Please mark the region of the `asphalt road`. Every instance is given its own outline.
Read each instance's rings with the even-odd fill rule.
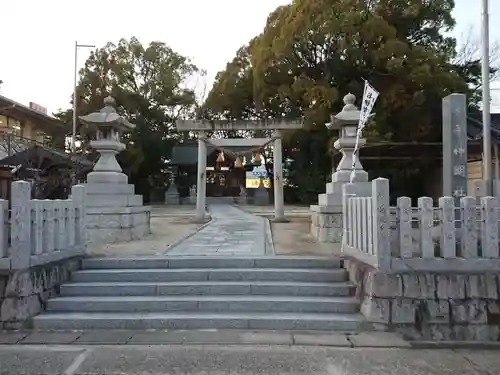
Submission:
[[[63,374],[150,375],[154,374],[171,375],[243,375],[258,374],[281,375],[426,375],[498,375],[500,371],[500,356],[498,351],[445,350],[441,349],[426,350],[412,349],[370,348],[351,348],[241,345],[235,346],[188,346],[184,345],[142,346],[100,346],[10,345],[1,345],[0,350],[0,374],[10,375],[23,374],[35,375],[44,374]]]

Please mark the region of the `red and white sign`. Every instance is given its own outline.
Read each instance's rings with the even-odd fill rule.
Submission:
[[[38,104],[33,102],[29,102],[29,108],[40,113],[47,115],[47,108],[42,106]]]

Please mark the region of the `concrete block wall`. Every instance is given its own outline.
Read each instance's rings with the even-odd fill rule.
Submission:
[[[439,341],[500,341],[500,271],[492,273],[449,273],[411,272],[387,274],[350,257],[345,263],[350,279],[356,286],[356,295],[361,304],[361,311],[367,320],[380,329],[397,331],[410,340]]]

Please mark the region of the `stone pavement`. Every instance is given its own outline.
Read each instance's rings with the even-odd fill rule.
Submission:
[[[291,375],[453,375],[458,373],[465,375],[496,375],[500,366],[500,359],[497,351],[486,351],[420,350],[396,348],[349,348],[306,346],[246,345],[204,346],[198,345],[180,346],[176,345],[92,346],[48,346],[44,345],[0,346],[0,374],[10,375],[25,374],[65,374],[69,375],[102,374],[142,375],[147,374],[182,375],[217,375],[221,374],[242,375],[256,374]]]
[[[256,331],[225,329],[211,329],[209,330],[132,330],[62,331],[0,331],[0,344],[21,345],[70,345],[74,346],[87,345],[194,345],[202,344],[222,345],[274,345],[327,346],[351,348],[375,347],[380,348],[411,348],[410,342],[403,340],[399,334],[384,332],[352,332],[348,333],[312,331]]]
[[[266,227],[268,223],[266,219],[249,214],[229,204],[215,204],[208,207],[212,220],[209,224],[193,235],[167,251],[167,255],[191,255],[246,256],[254,256],[265,255],[267,234]]]

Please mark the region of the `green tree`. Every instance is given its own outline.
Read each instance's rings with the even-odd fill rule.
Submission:
[[[293,135],[285,142],[286,148],[298,150],[293,153],[295,170],[291,174],[292,183],[304,191],[299,194],[304,200],[324,189],[324,180],[331,172],[328,152],[331,142],[324,126],[332,114],[341,110],[343,96],[349,92],[354,93],[360,101],[365,79],[369,81],[382,93],[376,107],[376,120],[365,133],[372,138],[402,142],[407,141],[439,141],[441,136],[441,98],[452,92],[469,92],[467,78],[449,62],[455,57],[455,40],[443,35],[455,25],[451,14],[454,4],[452,0],[311,0],[294,0],[291,4],[279,7],[270,14],[263,32],[242,49],[225,71],[220,73],[206,103],[214,112],[243,117],[254,111],[270,117],[305,117],[306,129]],[[422,166],[414,168],[417,172]]]
[[[145,194],[146,200],[151,187],[163,186],[166,178],[165,169],[173,147],[179,138],[175,128],[176,119],[193,115],[196,108],[196,98],[194,90],[186,87],[188,80],[196,75],[204,74],[189,59],[177,53],[162,42],[152,42],[147,46],[143,46],[136,38],[122,39],[117,44],[109,43],[104,47],[96,50],[91,54],[80,73],[80,79],[77,90],[78,116],[101,109],[105,96],[112,95],[117,101],[117,111],[136,125],[136,129],[130,134],[125,135],[123,140],[127,145],[127,150],[118,156],[121,163],[140,193]],[[62,116],[71,118],[72,111],[68,111]]]
[[[466,84],[454,71],[450,71],[448,62],[454,49],[454,40],[442,37],[441,33],[454,25],[450,13],[454,2],[450,0],[441,0],[430,2],[422,0],[382,0],[369,2],[357,0],[295,0],[291,5],[279,8],[269,17],[268,24],[252,52],[255,86],[260,96],[268,97],[277,93],[287,100],[297,104],[310,124],[322,126],[328,119],[333,110],[340,109],[342,96],[349,90],[361,97],[365,78],[370,81],[382,94],[377,107],[376,133],[387,138],[403,140],[439,139],[440,131],[434,124],[435,114],[440,113],[440,98],[453,91],[467,91]]]

